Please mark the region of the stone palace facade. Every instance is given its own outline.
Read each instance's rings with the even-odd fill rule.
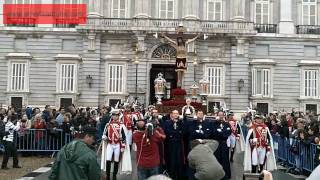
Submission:
[[[138,101],[147,105],[154,100],[153,81],[161,71],[168,82],[168,92],[165,98],[170,98],[170,89],[176,88],[176,76],[174,69],[176,51],[171,45],[157,36],[161,33],[175,35],[177,26],[182,25],[186,28],[188,36],[202,35],[188,46],[188,69],[182,86],[190,93],[191,85],[206,76],[209,81],[208,107],[211,111],[214,105],[224,105],[235,112],[245,111],[250,102],[262,112],[271,112],[277,110],[291,111],[292,107],[302,111],[310,110],[320,113],[320,45],[320,0],[89,0],[0,0],[0,104],[18,106],[43,106],[47,104],[58,107],[72,103],[78,106],[97,106],[101,104],[113,104],[119,100],[138,97]],[[88,15],[87,24],[73,25],[33,25],[9,26],[2,23],[2,3],[88,3]],[[31,19],[23,19],[23,21],[34,21]]]

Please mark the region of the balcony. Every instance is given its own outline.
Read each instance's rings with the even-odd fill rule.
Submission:
[[[277,24],[255,24],[255,29],[256,29],[258,33],[276,33],[277,31]]]
[[[300,25],[296,26],[297,35],[298,34],[315,34],[320,35],[320,26],[316,25]]]
[[[181,24],[186,28],[188,33],[218,33],[241,34],[247,34],[252,35],[256,34],[256,30],[254,28],[254,24],[250,22],[224,21],[207,21],[195,20],[173,19],[140,19],[136,18],[130,19],[108,18],[87,18],[87,25],[81,25],[76,28],[81,29],[90,29],[95,28],[96,30],[109,31],[136,31],[159,32],[175,32],[177,27]]]

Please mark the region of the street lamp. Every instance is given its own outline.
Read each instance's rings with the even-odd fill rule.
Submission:
[[[239,94],[241,90],[244,86],[244,80],[242,79],[241,78],[238,82],[238,86]]]
[[[200,95],[202,98],[202,103],[205,107],[206,105],[206,99],[208,95],[208,87],[209,83],[206,77],[204,75],[203,79],[201,79],[199,83],[200,85],[201,94]]]
[[[133,63],[136,65],[136,71],[135,76],[136,74],[135,81],[135,102],[138,98],[138,94],[137,90],[138,86],[138,69],[139,59],[137,54],[135,57],[135,59]]]
[[[191,91],[191,95],[193,100],[196,102],[198,94],[199,87],[196,83],[195,81],[191,87],[190,86]]]

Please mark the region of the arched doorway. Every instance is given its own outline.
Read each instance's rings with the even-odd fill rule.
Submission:
[[[150,72],[150,98],[149,102],[150,104],[154,104],[156,102],[154,86],[154,81],[158,74],[162,73],[167,82],[167,86],[166,93],[164,97],[164,99],[170,99],[170,90],[176,88],[177,86],[177,76],[175,70],[175,65],[173,64],[167,64],[164,62],[168,62],[171,60],[176,58],[176,49],[170,45],[168,44],[163,44],[159,46],[152,52],[152,54],[151,58],[154,60],[158,60],[160,62],[158,63],[154,63],[151,65]]]

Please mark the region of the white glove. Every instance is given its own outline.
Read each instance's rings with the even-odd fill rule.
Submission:
[[[257,138],[253,138],[252,142],[255,143],[257,143],[258,139],[257,141]]]
[[[223,132],[222,131],[220,128],[216,130],[219,132]]]
[[[107,138],[106,134],[105,136],[104,134],[102,137],[103,140],[106,140]]]

